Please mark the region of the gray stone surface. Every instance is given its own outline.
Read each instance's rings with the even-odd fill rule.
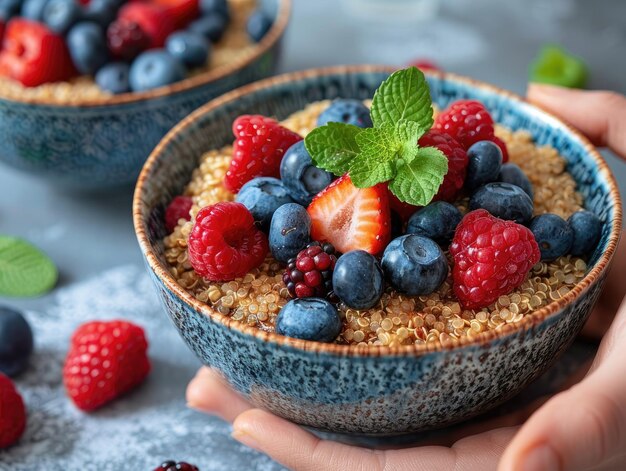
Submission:
[[[46,251],[60,267],[61,277],[57,290],[37,300],[0,299],[1,303],[25,310],[35,330],[37,350],[31,369],[16,381],[29,407],[28,429],[21,443],[7,451],[0,452],[0,470],[108,470],[119,469],[150,470],[167,456],[197,463],[202,470],[278,470],[282,467],[230,439],[228,425],[185,408],[184,388],[200,364],[183,345],[158,305],[143,268],[130,217],[132,188],[96,194],[69,193],[51,187],[39,179],[0,167],[0,233],[24,237]],[[286,38],[282,69],[286,71],[323,65],[364,62],[402,64],[415,57],[430,57],[445,69],[491,82],[519,93],[525,90],[527,65],[543,42],[559,42],[585,58],[592,70],[592,87],[626,91],[626,52],[626,33],[621,22],[626,16],[626,5],[623,1],[547,0],[514,1],[480,0],[448,0],[435,17],[411,0],[295,0],[292,24]],[[90,416],[77,412],[64,396],[60,382],[60,369],[70,334],[77,325],[89,319],[129,318],[147,327],[154,369],[147,383],[126,398]],[[607,154],[624,192],[626,172],[623,164]],[[589,355],[590,349],[580,343],[568,358],[577,361]],[[386,13],[371,13],[365,6],[385,6]],[[402,5],[399,13],[388,10],[395,5]]]

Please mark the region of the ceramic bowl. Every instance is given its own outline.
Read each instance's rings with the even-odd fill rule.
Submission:
[[[370,66],[323,69],[289,74],[252,84],[218,98],[190,115],[165,137],[149,158],[139,178],[134,198],[134,222],[139,244],[164,307],[186,343],[206,365],[219,369],[230,384],[253,404],[300,424],[326,431],[359,435],[390,436],[439,428],[482,413],[513,396],[551,366],[577,336],[598,297],[618,241],[621,225],[621,205],[616,184],[606,163],[586,139],[564,123],[512,94],[479,82],[448,74],[427,74],[434,102],[441,108],[460,98],[476,98],[484,103],[497,121],[512,129],[527,129],[539,145],[550,144],[567,158],[568,168],[585,198],[587,207],[604,221],[602,238],[590,260],[588,275],[564,297],[527,316],[517,326],[507,325],[501,331],[490,331],[440,347],[425,345],[373,348],[320,343],[293,339],[251,328],[218,313],[194,298],[178,285],[169,272],[163,256],[164,209],[171,199],[182,191],[203,152],[232,142],[231,123],[237,115],[248,112],[261,113],[282,119],[313,101],[338,97],[368,99],[392,69]]]
[[[273,27],[251,53],[228,64],[168,86],[145,92],[118,95],[104,101],[91,102],[87,101],[74,105],[63,105],[53,100],[17,100],[0,97],[0,160],[12,166],[44,177],[47,181],[61,186],[91,189],[108,187],[134,183],[145,160],[163,136],[178,122],[201,105],[227,91],[273,74],[279,54],[282,38],[289,20],[291,0],[265,0],[268,10],[276,15]]]

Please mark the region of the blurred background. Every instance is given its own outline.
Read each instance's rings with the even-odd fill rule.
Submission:
[[[279,470],[278,464],[231,441],[229,426],[185,408],[184,387],[199,365],[186,348],[159,307],[145,272],[132,228],[131,213],[132,187],[113,192],[82,194],[62,192],[33,177],[2,167],[0,171],[0,233],[26,238],[52,257],[62,271],[59,287],[46,297],[28,300],[0,300],[27,312],[42,345],[33,363],[39,364],[19,383],[33,408],[30,427],[20,446],[0,454],[0,470],[75,469],[88,458],[96,469],[150,469],[160,458],[173,457],[198,464],[202,470]],[[403,65],[415,60],[430,60],[446,71],[468,75],[524,95],[529,65],[545,43],[556,43],[586,61],[590,72],[589,88],[604,88],[626,93],[626,1],[615,0],[294,0],[293,16],[285,41],[280,72],[337,64],[378,63]],[[66,344],[55,343],[56,337],[66,341],[72,326],[86,315],[105,317],[131,317],[147,327],[156,369],[143,389],[92,417],[85,417],[70,407],[62,394],[57,394],[59,368]],[[623,195],[626,191],[626,165],[605,153],[621,185]],[[573,355],[589,356],[594,350],[583,345]]]

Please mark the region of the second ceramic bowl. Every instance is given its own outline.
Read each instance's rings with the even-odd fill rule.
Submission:
[[[485,84],[452,75],[427,75],[434,102],[442,109],[456,99],[473,98],[483,102],[497,121],[510,128],[529,130],[537,144],[554,146],[567,160],[567,167],[585,198],[585,205],[605,222],[602,238],[590,260],[588,275],[562,298],[523,318],[520,323],[459,340],[445,347],[422,345],[377,348],[319,343],[288,338],[252,328],[228,318],[195,299],[175,282],[164,259],[162,239],[166,234],[163,219],[164,209],[173,197],[181,193],[203,152],[232,142],[231,123],[241,113],[260,113],[282,119],[313,101],[339,97],[368,99],[392,69],[365,66],[328,69],[289,74],[253,84],[216,99],[191,115],[170,132],[150,156],[140,176],[134,199],[134,221],[139,243],[163,305],[186,343],[206,365],[219,369],[232,386],[255,405],[300,424],[334,432],[364,435],[389,436],[443,427],[484,412],[516,394],[548,368],[572,342],[586,320],[600,292],[621,230],[621,205],[616,184],[605,161],[585,138],[557,119],[523,101],[520,97]]]

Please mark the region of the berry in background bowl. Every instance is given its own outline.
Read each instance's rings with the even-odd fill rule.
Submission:
[[[206,105],[179,124],[150,156],[138,181],[134,201],[134,220],[140,246],[163,304],[184,340],[204,363],[220,370],[232,386],[254,404],[298,423],[326,431],[382,437],[434,429],[472,417],[512,397],[547,369],[573,340],[587,318],[599,294],[621,229],[621,205],[615,181],[601,157],[585,138],[556,118],[493,86],[448,74],[422,74],[415,68],[397,72],[383,67],[362,66],[314,70],[269,79],[230,93]],[[266,210],[253,217],[258,202],[245,212],[228,182],[260,188],[257,179],[268,179],[297,197],[299,186],[287,182],[298,172],[284,174],[276,156],[302,152],[300,139],[267,146],[267,156],[261,151],[265,137],[299,135],[311,160],[300,158],[337,178],[305,204],[289,202],[275,208],[269,229],[265,229]],[[318,126],[318,117],[338,100],[358,100],[371,109],[372,127],[356,127],[343,118]],[[166,228],[166,207],[180,195],[193,201],[172,232]],[[265,116],[255,118],[260,133],[233,134],[232,124],[252,110]],[[229,213],[227,225],[205,225],[204,214],[217,208]],[[531,217],[527,214],[529,194],[510,181],[532,184]],[[488,197],[501,191],[506,190],[507,205],[498,204]],[[395,208],[401,207],[413,211],[402,225]],[[249,160],[262,158],[271,163],[256,168]],[[562,227],[568,226],[575,235],[563,241]],[[501,167],[515,163],[523,176]],[[388,97],[395,90],[410,90],[403,96]],[[455,113],[461,113],[465,126],[459,126]],[[396,110],[380,103],[401,103]],[[408,87],[399,87],[396,80],[407,80]],[[550,212],[554,217],[535,219]]]
[[[81,188],[104,188],[134,182],[146,158],[166,132],[194,109],[226,91],[272,74],[289,17],[290,0],[272,0],[264,2],[253,0],[143,0],[139,1],[109,0],[92,0],[86,3],[75,0],[25,0],[22,6],[7,17],[0,50],[0,137],[4,143],[0,160],[14,167],[45,177],[47,181],[61,186]],[[263,16],[269,25],[262,37],[249,31],[253,16]],[[212,27],[199,28],[197,23],[212,20]]]

